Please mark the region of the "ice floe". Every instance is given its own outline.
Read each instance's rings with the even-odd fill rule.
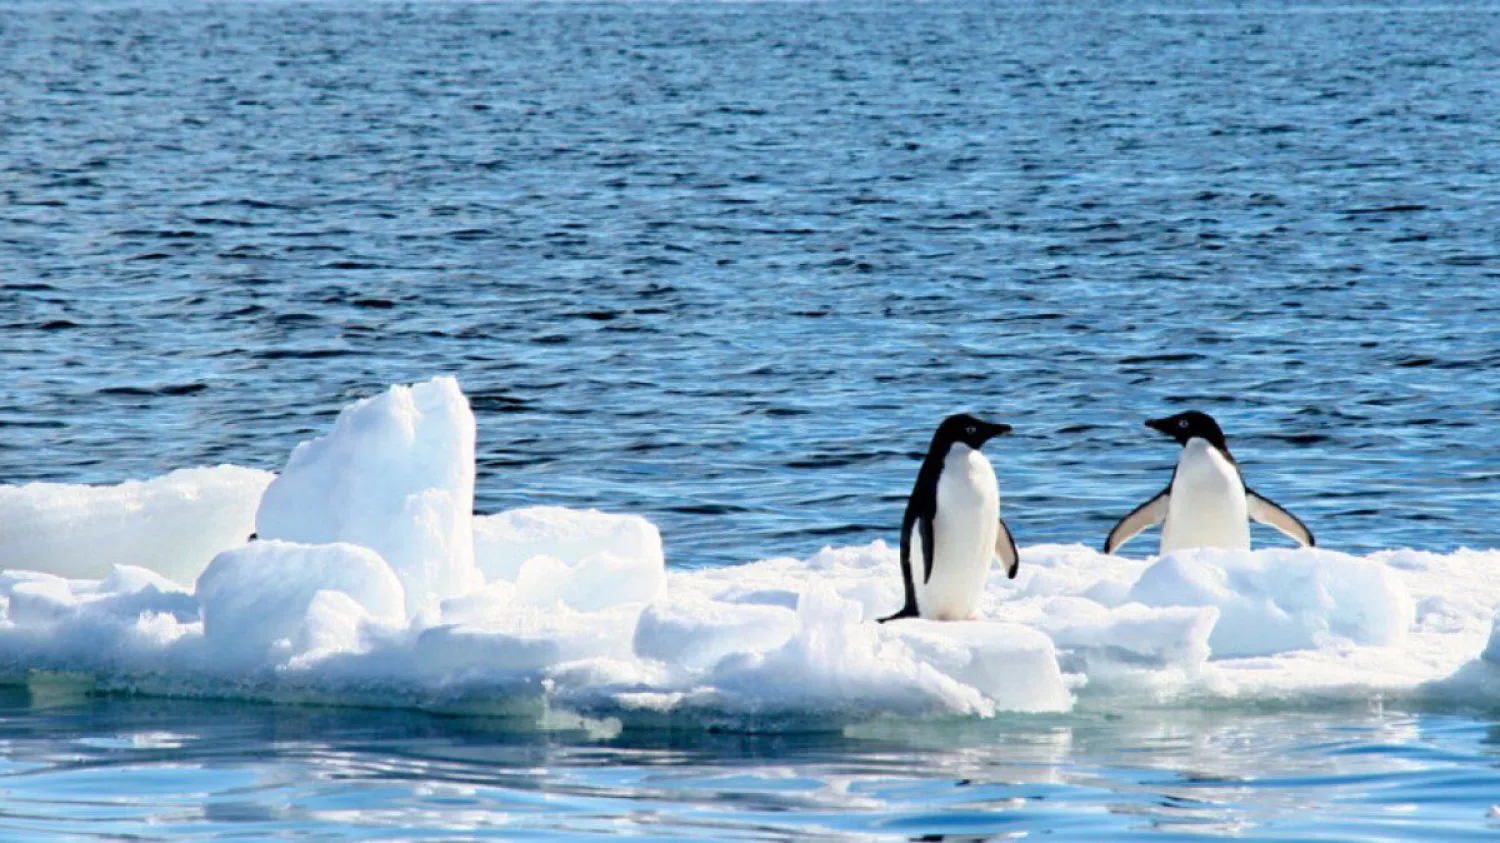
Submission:
[[[444,378],[386,392],[347,408],[326,435],[297,447],[280,476],[229,466],[175,472],[156,480],[105,487],[38,484],[0,489],[0,676],[16,683],[50,671],[85,677],[100,687],[158,693],[423,707],[508,714],[554,708],[631,720],[751,726],[840,723],[877,716],[974,716],[1233,699],[1257,701],[1392,696],[1500,703],[1498,551],[1393,551],[1358,557],[1323,549],[1242,551],[1189,550],[1146,560],[1107,556],[1074,544],[1025,547],[1018,579],[991,576],[976,621],[874,623],[901,603],[897,551],[883,541],[719,568],[672,569],[655,525],[637,516],[545,506],[473,516],[475,422],[456,380]]]

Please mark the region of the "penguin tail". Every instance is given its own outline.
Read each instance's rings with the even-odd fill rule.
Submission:
[[[917,608],[911,605],[907,605],[898,612],[890,616],[884,618],[880,618],[877,622],[883,624],[891,621],[905,618],[916,617],[919,615]]]

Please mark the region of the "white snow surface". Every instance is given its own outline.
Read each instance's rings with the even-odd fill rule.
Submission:
[[[444,377],[410,387],[399,386],[343,409],[329,435],[297,445],[283,471],[264,492],[255,521],[259,537],[306,543],[348,542],[368,547],[384,557],[405,586],[407,609],[414,613],[482,584],[474,559],[473,505],[475,472],[475,419],[455,378]]]
[[[218,552],[242,543],[252,533],[258,500],[274,476],[269,472],[227,465],[213,468],[182,469],[146,482],[132,481],[110,486],[97,486],[44,483],[0,487],[0,569],[40,570],[71,578],[107,578],[116,564],[147,567],[182,585],[189,587]]]
[[[328,435],[298,447],[280,478],[233,467],[184,471],[143,483],[103,488],[49,485],[0,489],[0,679],[15,683],[62,671],[105,688],[167,694],[422,707],[434,710],[535,715],[548,707],[624,720],[775,728],[846,723],[875,716],[938,717],[1240,701],[1294,705],[1317,699],[1405,698],[1500,705],[1499,551],[1388,551],[1359,557],[1324,549],[1241,551],[1199,549],[1143,560],[1103,555],[1077,544],[1023,548],[1018,579],[993,570],[974,620],[874,622],[901,604],[898,554],[883,541],[725,567],[688,570],[666,568],[659,531],[642,517],[543,506],[472,518],[474,421],[455,380],[439,379],[390,391],[345,410]],[[260,541],[246,541],[256,504]]]
[[[661,535],[655,526],[641,516],[608,514],[593,510],[582,512],[554,506],[539,506],[513,510],[474,519],[475,560],[486,580],[514,582],[530,603],[546,604],[556,600],[576,609],[593,610],[613,602],[651,602],[663,596],[666,582],[665,562]],[[594,587],[595,582],[611,582],[613,587],[603,590]]]

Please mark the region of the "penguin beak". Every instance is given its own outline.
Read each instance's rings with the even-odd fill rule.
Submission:
[[[1145,422],[1145,426],[1149,427],[1169,436],[1174,436],[1170,419],[1165,418],[1161,419],[1150,419]]]
[[[989,423],[989,436],[986,438],[993,438],[997,436],[1009,435],[1013,429],[1010,425],[1001,423]]]

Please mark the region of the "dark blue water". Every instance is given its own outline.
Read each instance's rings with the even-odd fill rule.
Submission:
[[[1326,545],[1351,548],[1493,546],[1500,478],[1500,85],[1500,11],[1497,7],[1119,3],[1092,8],[996,4],[41,3],[0,4],[0,426],[0,480],[116,481],[222,460],[272,468],[347,402],[396,382],[456,372],[480,416],[480,509],[542,501],[641,512],[661,523],[676,564],[727,563],[893,534],[918,453],[941,415],[966,408],[1014,423],[1019,434],[994,450],[1019,542],[1099,541],[1113,520],[1163,484],[1174,451],[1139,422],[1188,405],[1220,416],[1253,484],[1302,513]]]
[[[1165,483],[1174,449],[1140,426],[1141,419],[1192,406],[1218,415],[1253,485],[1293,508],[1334,548],[1495,546],[1500,491],[1500,8],[1492,4],[1024,3],[91,3],[3,0],[0,4],[0,387],[0,481],[112,482],[218,461],[274,468],[348,402],[398,382],[457,373],[479,415],[481,510],[544,502],[644,513],[663,527],[673,565],[723,564],[893,536],[918,453],[939,417],[963,408],[1015,424],[1018,434],[992,449],[1019,543],[1099,541],[1114,519]],[[874,736],[728,738],[541,732],[424,717],[72,699],[53,705],[24,696],[4,712],[4,834],[555,835],[628,829],[649,836],[984,835],[1048,831],[1074,840],[1152,832],[1345,837],[1496,835],[1483,815],[1497,795],[1491,723],[1426,715],[1182,715],[1166,722],[1034,721]]]

